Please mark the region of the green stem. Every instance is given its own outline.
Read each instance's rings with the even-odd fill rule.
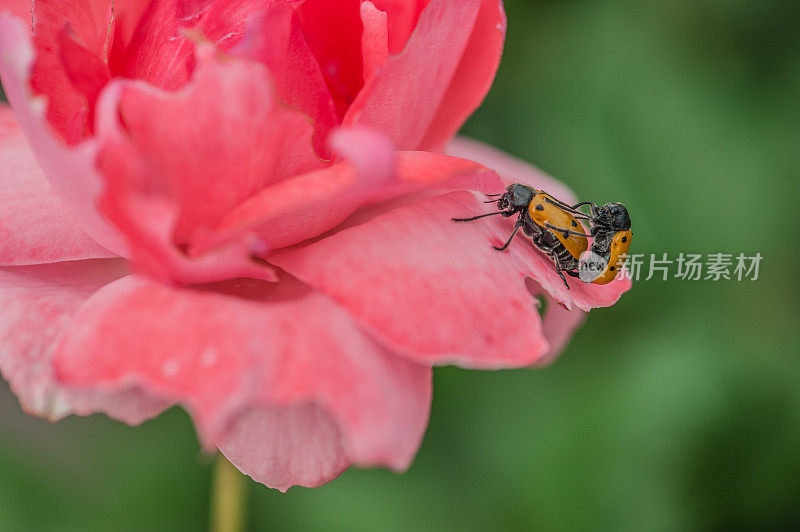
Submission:
[[[246,477],[237,470],[223,455],[219,453],[214,466],[211,507],[211,532],[243,532],[245,528],[247,503],[246,499],[247,489]]]

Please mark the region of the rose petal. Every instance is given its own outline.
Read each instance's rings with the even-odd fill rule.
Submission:
[[[422,149],[440,151],[457,132],[466,120],[480,105],[489,91],[500,63],[504,46],[507,22],[502,0],[483,0],[467,46],[463,53],[461,60],[453,77],[422,143]]]
[[[119,85],[117,109],[104,109],[104,127],[124,130],[124,134],[149,170],[148,175],[139,177],[149,189],[165,188],[181,208],[175,238],[181,244],[190,241],[192,229],[213,227],[232,208],[266,186],[322,166],[311,146],[312,130],[304,114],[286,109],[275,100],[267,71],[262,65],[244,61],[221,60],[210,47],[204,46],[203,56],[192,81],[184,90],[176,93],[165,92],[137,82],[114,81]],[[97,133],[102,147],[107,131]],[[115,157],[114,153],[104,148],[103,157]]]
[[[70,78],[69,68],[65,68],[64,57],[68,59],[77,57],[76,49],[82,50],[80,64],[73,60],[71,65],[72,70],[92,64],[87,58],[100,62],[109,44],[109,30],[112,14],[110,0],[63,0],[56,2],[37,1],[32,3],[34,25],[33,42],[36,54],[30,77],[30,83],[34,93],[47,97],[47,118],[51,126],[71,145],[83,140],[88,114],[87,100],[84,93],[74,85],[73,80],[80,79],[82,72]],[[69,39],[63,40],[65,30],[71,34]],[[66,52],[62,49],[65,43],[72,50]]]
[[[492,249],[492,245],[501,245],[512,232],[513,221],[496,217],[465,224],[453,223],[450,218],[467,216],[487,211],[481,199],[469,192],[456,192],[405,206],[306,246],[278,251],[269,260],[330,296],[364,324],[385,343],[415,360],[430,363],[450,363],[483,368],[520,366],[534,363],[549,350],[542,335],[540,319],[525,285],[525,277],[530,276],[558,301],[570,308],[574,305],[584,310],[613,304],[628,285],[624,280],[597,287],[570,278],[571,291],[566,289],[549,259],[521,235],[504,254]]]
[[[155,86],[168,90],[176,90],[188,83],[196,66],[195,45],[197,38],[206,39],[225,52],[236,46],[242,38],[248,19],[263,8],[264,0],[216,0],[212,2],[193,2],[169,0],[153,0],[142,14],[128,41],[120,34],[121,39],[116,38],[109,59],[109,65],[116,75],[145,81]]]
[[[330,154],[325,144],[332,129],[338,125],[338,120],[332,97],[316,59],[309,48],[297,15],[291,4],[285,1],[272,3],[250,21],[248,28],[242,41],[230,54],[239,57],[246,57],[263,62],[269,69],[273,79],[278,98],[290,106],[298,109],[308,115],[314,123],[314,144],[317,151],[323,158],[329,158]]]
[[[359,15],[360,0],[306,0],[296,8],[303,32],[310,49],[316,58],[334,101],[337,116],[340,120],[363,86],[361,46],[362,26]]]
[[[200,253],[215,246],[229,242],[248,232],[257,234],[269,249],[276,249],[294,244],[319,235],[336,227],[363,205],[387,200],[426,187],[490,190],[498,189],[502,185],[494,173],[474,162],[442,155],[422,152],[396,152],[384,137],[368,130],[340,130],[332,136],[333,150],[350,159],[322,170],[299,176],[265,189],[232,211],[222,222],[196,249]]]
[[[389,57],[379,72],[368,82],[350,107],[343,121],[344,125],[360,125],[376,129],[389,136],[400,150],[418,149],[433,121],[460,61],[469,40],[471,30],[475,24],[481,4],[480,0],[432,0],[420,17],[418,25],[401,54]]]
[[[83,415],[95,412],[104,412],[113,417],[131,424],[136,424],[157,415],[167,406],[164,402],[145,395],[133,386],[123,383],[114,390],[93,390],[81,391],[59,385],[54,378],[52,363],[55,344],[60,336],[71,329],[76,312],[91,294],[105,283],[113,281],[125,273],[125,262],[120,260],[94,260],[0,269],[0,370],[28,412],[55,420],[73,413]]]
[[[94,53],[81,44],[69,26],[64,26],[60,32],[58,42],[61,65],[74,90],[83,98],[82,106],[78,109],[69,124],[65,137],[68,141],[77,141],[90,135],[94,126],[94,108],[98,97],[101,91],[110,80],[110,75],[107,65]]]
[[[356,329],[348,315],[323,296],[289,277],[276,284],[244,280],[215,285],[206,290],[170,287],[138,277],[128,277],[101,290],[79,312],[73,332],[58,350],[57,367],[61,381],[76,386],[112,388],[121,383],[135,383],[157,396],[180,402],[190,411],[206,446],[216,441],[244,471],[266,482],[273,482],[262,471],[274,469],[275,457],[287,449],[279,433],[262,440],[262,454],[238,452],[252,429],[235,428],[236,420],[262,408],[270,409],[315,404],[324,409],[337,424],[348,463],[406,468],[416,451],[426,426],[430,399],[430,369],[396,357]],[[298,420],[290,410],[269,426],[309,422],[303,414]],[[328,440],[335,436],[322,419],[314,432]],[[318,459],[323,459],[339,442],[327,441],[319,446]],[[302,484],[313,481],[299,477],[286,482]],[[332,458],[334,469],[343,460],[338,454]],[[314,449],[296,449],[300,455]],[[245,416],[248,426],[255,421]]]
[[[269,269],[254,266],[249,257],[264,245],[244,234],[227,249],[208,257],[188,257],[175,246],[190,246],[195,239],[201,239],[232,208],[265,186],[323,165],[314,153],[311,143],[311,127],[302,113],[286,109],[268,97],[271,87],[265,66],[251,61],[220,59],[210,45],[204,45],[198,68],[191,83],[177,93],[165,92],[135,81],[116,80],[105,90],[98,107],[97,139],[102,147],[99,164],[106,178],[107,191],[103,201],[103,210],[133,243],[135,266],[151,275],[181,283],[209,282],[239,276],[273,279]]]
[[[512,255],[502,256],[490,247],[501,238],[491,239],[474,227],[452,223],[451,218],[476,212],[481,204],[468,193],[461,192],[422,201],[395,210],[306,246],[278,251],[270,257],[271,261],[321,290],[343,306],[388,345],[414,360],[426,363],[456,363],[467,367],[488,368],[523,366],[537,361],[549,349],[542,335],[539,316],[524,286],[524,278],[529,269]],[[511,231],[502,226],[498,232],[504,236]]]
[[[316,404],[301,404],[284,407],[262,407],[249,410],[238,418],[231,429],[218,443],[220,450],[235,466],[258,482],[284,492],[294,485],[317,487],[334,479],[352,464],[352,460],[348,457],[339,426],[329,413]]]
[[[54,134],[45,117],[45,103],[41,97],[33,97],[28,86],[28,78],[33,59],[33,50],[25,27],[22,22],[6,15],[0,15],[0,78],[9,101],[14,109],[21,128],[25,134],[47,178],[55,191],[86,232],[103,247],[121,256],[127,255],[123,239],[100,214],[96,206],[96,200],[102,187],[102,182],[94,166],[97,148],[91,143],[86,142],[71,148],[66,147]]]
[[[32,24],[32,8],[30,0],[0,0],[0,13],[6,12],[8,14],[28,22],[28,27],[31,28]]]
[[[363,78],[365,82],[369,81],[380,67],[384,64],[389,55],[389,39],[388,18],[386,13],[377,9],[371,1],[363,1],[361,5],[360,12],[364,29],[362,39],[363,71]]]
[[[397,54],[401,53],[407,43],[409,38],[417,25],[422,11],[430,2],[430,0],[374,0],[375,8],[388,14],[388,21],[389,47],[391,54]]]
[[[101,247],[85,233],[64,207],[42,174],[10,108],[0,104],[0,265],[10,266],[95,258],[113,257],[114,255]]]

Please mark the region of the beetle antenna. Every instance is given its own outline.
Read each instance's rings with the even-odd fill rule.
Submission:
[[[482,218],[495,215],[504,214],[504,211],[497,211],[499,212],[495,212],[481,215],[472,217],[470,218],[453,218],[452,220],[456,222],[467,222],[476,220]]]

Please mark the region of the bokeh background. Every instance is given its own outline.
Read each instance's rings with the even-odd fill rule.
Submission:
[[[796,529],[800,524],[800,297],[798,231],[795,216],[800,192],[800,3],[795,0],[508,0],[509,31],[505,57],[495,85],[483,108],[466,125],[464,132],[532,162],[571,185],[583,199],[625,202],[635,223],[634,253],[761,253],[764,257],[758,282],[641,281],[612,309],[595,311],[563,356],[549,369],[481,373],[448,368],[437,370],[431,424],[418,457],[408,474],[352,470],[325,487],[313,490],[295,488],[285,495],[249,482],[252,530],[697,530]],[[97,416],[52,424],[25,416],[3,382],[0,386],[0,531],[201,530],[206,528],[212,461],[200,453],[188,415],[177,409],[136,429]]]

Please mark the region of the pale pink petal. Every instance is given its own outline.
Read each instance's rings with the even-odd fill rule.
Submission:
[[[22,265],[94,258],[114,257],[114,255],[101,247],[85,233],[64,207],[44,177],[28,145],[10,108],[0,104],[0,265]]]
[[[28,85],[29,73],[33,60],[33,51],[25,26],[20,20],[4,15],[0,16],[0,74],[5,92],[15,112],[22,130],[26,136],[48,180],[67,208],[91,237],[105,248],[119,255],[126,256],[126,247],[121,236],[101,215],[96,205],[97,198],[102,188],[102,181],[94,166],[96,149],[93,144],[86,142],[71,148],[66,146],[53,132],[45,117],[46,100],[32,96]]]
[[[263,407],[251,409],[237,418],[229,432],[218,442],[219,449],[235,466],[258,482],[284,492],[293,486],[317,487],[333,480],[352,464],[344,446],[341,431],[335,420],[326,410],[312,403],[278,407]]]
[[[380,67],[384,64],[389,55],[389,34],[387,13],[377,9],[371,1],[363,1],[360,9],[362,22],[364,26],[362,41],[363,69],[363,78],[365,82],[369,81]]]
[[[420,16],[419,23],[402,53],[389,57],[379,72],[367,83],[349,109],[343,123],[347,125],[359,125],[377,129],[390,137],[401,150],[418,149],[431,125],[452,80],[469,40],[471,30],[475,24],[480,7],[480,0],[433,0]]]
[[[483,205],[469,193],[461,192],[422,201],[395,210],[306,246],[278,251],[270,257],[271,261],[321,290],[343,306],[383,341],[405,355],[420,362],[441,364],[450,363],[479,368],[515,367],[533,363],[547,352],[548,346],[541,333],[541,323],[532,298],[525,288],[524,279],[530,269],[513,254],[503,256],[490,247],[511,231],[501,224],[493,238],[476,228],[454,223],[450,218],[472,214]]]
[[[268,249],[276,249],[294,244],[316,236],[335,228],[362,206],[374,202],[382,202],[424,188],[460,189],[467,188],[489,191],[501,188],[502,184],[493,172],[471,161],[442,155],[422,152],[396,152],[386,138],[364,129],[338,130],[332,137],[333,150],[348,159],[322,170],[299,176],[265,189],[229,213],[215,230],[207,235],[195,250],[200,252],[235,239],[248,232],[256,234]]]
[[[570,308],[588,309],[613,304],[628,285],[621,281],[604,286],[588,285],[570,278],[571,291],[566,289],[549,259],[521,235],[505,253],[491,247],[502,244],[511,233],[514,221],[497,217],[467,223],[454,223],[451,218],[468,216],[487,211],[481,197],[469,192],[455,192],[402,207],[308,245],[275,252],[269,260],[330,296],[386,343],[414,360],[430,363],[456,363],[464,366],[486,368],[519,366],[535,363],[550,350],[542,334],[540,318],[524,280],[530,276],[558,301]]]
[[[422,149],[440,151],[457,132],[466,120],[482,103],[491,86],[500,63],[506,35],[506,17],[502,0],[482,0],[479,14],[458,67],[454,75],[422,143]]]
[[[277,97],[288,105],[298,109],[310,117],[314,125],[314,144],[318,153],[327,159],[330,155],[325,144],[329,134],[338,124],[338,120],[332,97],[316,59],[309,48],[297,15],[290,2],[271,2],[268,7],[252,18],[240,44],[230,52],[233,56],[250,58],[263,62],[269,69],[274,83]]]
[[[20,400],[26,411],[55,420],[70,414],[87,415],[94,412],[102,412],[131,424],[139,423],[158,414],[167,406],[164,402],[146,395],[129,383],[122,383],[113,390],[77,390],[60,385],[55,379],[52,363],[55,344],[62,335],[71,330],[76,313],[88,298],[105,283],[113,281],[126,273],[125,262],[120,260],[93,260],[0,269],[0,370]]]
[[[179,402],[188,409],[206,446],[215,441],[245,473],[284,489],[292,484],[315,485],[341,470],[342,464],[385,465],[398,469],[406,468],[417,450],[426,425],[430,398],[430,369],[398,358],[357,329],[348,314],[317,292],[288,277],[276,284],[245,280],[223,283],[201,289],[171,287],[133,276],[101,289],[78,313],[71,335],[65,339],[57,355],[58,376],[66,384],[111,390],[121,383],[134,383],[158,397]],[[309,430],[319,444],[286,445],[299,435],[273,432],[280,429]],[[305,459],[321,463],[317,479],[297,469]],[[261,442],[261,453],[254,452],[254,434],[270,433]],[[301,409],[301,405],[317,404],[328,416]]]

